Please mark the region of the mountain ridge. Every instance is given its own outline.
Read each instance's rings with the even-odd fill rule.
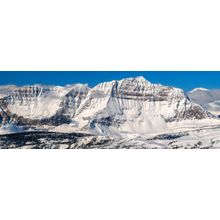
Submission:
[[[169,86],[164,86],[160,84],[154,84],[148,81],[143,76],[132,78],[128,78],[101,83],[91,89],[86,84],[77,84],[62,86],[56,86],[36,85],[32,86],[16,87],[9,95],[4,97],[0,100],[1,124],[8,124],[12,123],[16,125],[40,129],[50,129],[51,126],[58,127],[63,125],[67,125],[74,131],[88,131],[96,135],[120,136],[124,134],[135,133],[141,134],[166,130],[168,123],[189,120],[199,120],[215,117],[205,110],[199,105],[191,102],[191,101],[182,89]]]

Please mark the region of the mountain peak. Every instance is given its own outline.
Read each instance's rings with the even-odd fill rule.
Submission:
[[[191,93],[199,91],[208,91],[208,89],[204,88],[196,88],[192,90],[188,93]]]
[[[137,80],[138,81],[148,81],[142,76],[138,76],[134,78]]]
[[[144,84],[151,85],[151,83],[142,76],[139,76],[135,77],[125,78],[121,80],[122,82],[125,81],[130,81],[140,84]]]

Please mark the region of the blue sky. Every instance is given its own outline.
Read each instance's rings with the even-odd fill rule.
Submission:
[[[77,83],[86,83],[91,87],[101,82],[114,80],[115,79],[120,79],[128,77],[143,76],[148,80],[154,83],[160,83],[164,85],[168,85],[178,87],[188,91],[196,87],[211,88],[220,88],[220,72],[179,72],[174,71],[170,72],[156,71],[142,71],[144,72],[136,71],[129,72],[127,71],[120,72],[116,71],[115,72],[107,71],[95,71],[89,72],[83,71],[79,72],[53,71],[49,72],[41,71],[40,72],[36,71],[24,71],[26,72],[20,71],[22,72],[0,72],[0,85],[11,84],[21,85],[34,84],[39,84],[61,85]]]

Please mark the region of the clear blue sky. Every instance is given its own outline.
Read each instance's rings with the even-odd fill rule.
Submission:
[[[154,83],[160,83],[164,85],[168,85],[178,87],[188,91],[196,87],[213,88],[220,88],[220,72],[178,72],[174,71],[170,72],[153,72],[143,71],[145,72],[134,71],[130,72],[126,71],[120,72],[116,71],[114,72],[96,71],[88,72],[84,71],[80,72],[76,72],[68,71],[70,72],[60,71],[56,71],[46,72],[42,71],[38,72],[26,71],[27,72],[20,71],[22,72],[0,72],[0,85],[11,84],[21,85],[34,84],[40,84],[61,85],[77,83],[86,83],[91,87],[101,82],[114,80],[115,79],[120,79],[128,77],[143,76],[148,80]]]

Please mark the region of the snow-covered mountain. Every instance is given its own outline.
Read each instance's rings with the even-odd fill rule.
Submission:
[[[70,115],[74,115],[75,111],[81,103],[82,99],[87,95],[89,88],[85,85],[77,84],[75,85],[69,85],[64,87],[58,86],[44,86],[40,85],[20,87],[12,91],[10,95],[4,98],[5,102],[7,103],[7,107],[10,112],[28,119],[38,119],[38,120],[52,117],[60,112],[64,114],[68,113]]]
[[[205,109],[215,115],[220,116],[220,90],[214,89],[216,90],[210,90],[202,88],[198,88],[189,92],[188,95],[192,101],[192,102],[196,103],[200,105]]]
[[[13,88],[11,92],[0,100],[0,122],[5,126],[11,124],[33,129],[43,129],[64,132],[84,132],[97,135],[101,135],[117,137],[121,137],[133,134],[145,135],[167,131],[170,123],[192,120],[212,119],[214,116],[205,110],[199,105],[191,102],[187,95],[180,89],[168,86],[164,86],[159,84],[154,84],[141,77],[131,78],[102,83],[90,89],[87,85],[80,84],[62,86],[48,86],[38,85],[19,87]]]
[[[152,83],[141,77],[137,77],[101,83],[91,89],[87,85],[79,84],[63,86],[54,86],[36,85],[19,87],[15,86],[0,86],[0,148],[219,148],[220,146],[220,120],[212,114],[219,114],[220,90],[209,90],[201,88],[195,89],[186,95],[183,90],[176,88]]]
[[[60,130],[69,126],[71,131],[83,131],[90,132],[94,134],[116,136],[132,133],[142,134],[160,132],[166,130],[168,123],[176,121],[200,119],[212,118],[212,115],[206,111],[200,106],[191,102],[181,89],[151,83],[142,77],[137,77],[102,83],[91,89],[86,85],[79,84],[62,87],[58,86],[45,86],[39,85],[19,87],[15,89],[7,96],[2,99],[2,111],[4,122],[18,121],[18,124],[23,125],[38,126],[47,125],[60,126]]]
[[[202,109],[199,105],[191,103],[191,102],[181,89],[151,83],[142,77],[138,77],[136,78],[130,78],[117,81],[102,83],[90,90],[86,98],[77,110],[74,118],[78,123],[79,128],[85,130],[91,130],[95,133],[99,134],[112,135],[127,133],[137,133],[142,134],[152,132],[159,132],[166,129],[168,122],[198,119],[203,119],[213,117],[209,113]]]

